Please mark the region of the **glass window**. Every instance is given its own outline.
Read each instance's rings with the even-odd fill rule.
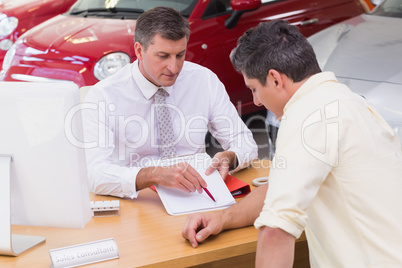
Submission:
[[[402,18],[402,0],[386,0],[380,4],[377,8],[373,10],[372,15],[384,16],[391,17]]]
[[[123,13],[137,13],[136,17],[137,16],[142,13],[148,10],[158,6],[164,6],[171,7],[179,11],[184,16],[189,16],[198,0],[195,0],[125,0],[78,0],[72,7],[69,12],[70,15],[93,16],[107,16],[109,17],[115,14],[117,17],[121,17]]]

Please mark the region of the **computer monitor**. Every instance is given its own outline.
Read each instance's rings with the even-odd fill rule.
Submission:
[[[83,228],[92,217],[90,205],[85,156],[83,145],[83,133],[80,109],[79,87],[75,84],[67,82],[63,83],[0,82],[0,235],[0,255],[19,255],[31,246],[25,244],[36,244],[44,241],[43,237],[28,237],[11,234],[11,224],[72,228]]]

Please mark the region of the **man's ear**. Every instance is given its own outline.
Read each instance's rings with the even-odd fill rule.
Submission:
[[[268,73],[268,75],[267,79],[270,78],[272,82],[273,82],[276,89],[280,90],[284,87],[283,86],[284,81],[283,81],[281,73],[277,71],[274,69],[270,69]]]
[[[134,47],[135,54],[137,58],[137,59],[142,60],[142,54],[144,50],[142,45],[138,42],[135,42]]]

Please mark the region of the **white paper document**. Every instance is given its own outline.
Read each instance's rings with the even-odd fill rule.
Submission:
[[[235,200],[228,189],[224,181],[217,170],[207,177],[205,174],[206,169],[208,168],[212,160],[208,154],[204,153],[190,155],[164,159],[155,161],[154,163],[149,162],[146,166],[168,166],[183,162],[187,162],[202,176],[207,183],[208,187],[207,188],[215,199],[215,201],[212,200],[204,190],[201,194],[196,191],[191,193],[187,193],[177,189],[167,188],[156,184],[155,187],[169,215],[178,215],[211,210],[222,209],[230,206],[234,204]]]

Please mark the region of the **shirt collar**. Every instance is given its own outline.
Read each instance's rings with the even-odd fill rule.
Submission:
[[[283,110],[284,114],[286,111],[292,104],[308,94],[321,84],[327,82],[331,81],[332,82],[338,82],[334,73],[330,72],[322,72],[314,75],[309,78],[308,79],[294,94],[286,104]]]
[[[148,99],[152,98],[159,88],[164,88],[169,95],[170,95],[171,91],[172,91],[172,87],[158,87],[156,86],[144,77],[139,68],[139,63],[138,59],[132,64],[134,65],[133,70],[133,77],[140,90],[146,99]]]

